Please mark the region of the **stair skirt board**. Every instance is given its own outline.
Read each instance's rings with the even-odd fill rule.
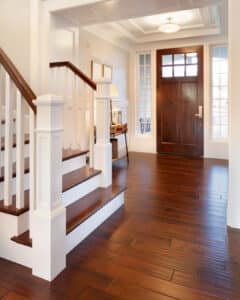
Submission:
[[[24,147],[24,158],[30,157],[29,156],[29,144],[25,144]],[[4,165],[4,152],[6,151],[0,151],[0,167],[3,167]],[[14,164],[16,161],[16,148],[12,148],[12,158]]]
[[[63,202],[65,206],[66,207],[70,205],[76,201],[90,193],[96,189],[100,186],[100,182],[101,174],[98,175],[90,178],[88,180],[83,182],[72,188],[64,192],[63,192],[62,196]]]
[[[24,175],[24,189],[25,191],[29,189],[29,173],[25,174]],[[4,198],[4,182],[0,182],[0,200],[3,200]],[[16,194],[16,178],[12,178],[12,196]]]
[[[12,237],[20,234],[27,230],[28,224],[29,213],[28,212],[18,216],[19,217],[3,213],[0,213],[0,234],[1,238],[0,257],[27,267],[32,268],[32,248],[19,244],[18,244],[11,240]]]
[[[62,166],[62,173],[63,175],[71,172],[75,170],[86,166],[86,154],[78,156],[74,158],[73,158],[63,161]]]
[[[66,236],[67,241],[66,248],[66,255],[70,252],[80,243],[86,238],[96,229],[104,222],[122,206],[124,205],[124,192],[122,192],[122,193],[115,197],[115,198],[105,205],[94,214],[85,221],[82,223],[75,229]]]

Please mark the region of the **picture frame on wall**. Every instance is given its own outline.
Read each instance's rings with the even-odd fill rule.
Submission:
[[[96,80],[100,78],[104,77],[104,75],[103,64],[97,61],[92,60],[91,65],[91,74],[92,80]]]
[[[104,79],[106,79],[112,81],[112,66],[104,64],[103,67],[103,75]]]

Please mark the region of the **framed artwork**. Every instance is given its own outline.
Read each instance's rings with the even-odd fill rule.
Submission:
[[[92,80],[96,80],[103,77],[104,75],[103,71],[103,67],[102,63],[95,61],[92,60],[91,65],[91,74]]]
[[[104,79],[108,79],[108,80],[112,81],[112,67],[108,65],[105,65],[104,63],[103,68],[103,75]]]

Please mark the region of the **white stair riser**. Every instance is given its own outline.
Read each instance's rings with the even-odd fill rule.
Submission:
[[[76,186],[70,189],[62,194],[63,202],[66,207],[83,197],[90,193],[96,189],[100,186],[100,178],[101,174],[100,174],[96,176],[95,176]]]
[[[24,190],[28,190],[29,188],[29,174],[25,174],[24,177]],[[1,201],[4,197],[4,182],[1,182],[0,185],[0,199]],[[16,193],[16,178],[13,178],[12,181],[12,195],[15,195]]]
[[[32,248],[24,246],[10,240],[13,236],[17,236],[22,233],[28,230],[29,225],[28,224],[29,213],[27,212],[18,217],[3,213],[0,213],[0,235],[1,239],[0,256],[1,257],[16,263],[21,264],[30,268],[32,267]]]
[[[29,157],[29,146],[27,143],[24,147],[24,156],[25,158]],[[3,167],[4,165],[4,151],[0,151],[0,167]],[[13,157],[12,160],[13,158],[13,163],[17,162],[16,161],[16,148],[13,148],[12,153]]]
[[[81,242],[86,238],[105,221],[122,206],[124,205],[124,192],[123,192],[107,204],[84,222],[81,224],[74,230],[66,236],[66,254],[67,254],[71,251]]]
[[[65,161],[63,161],[62,169],[62,173],[63,175],[71,172],[78,169],[86,166],[86,155],[82,155]]]

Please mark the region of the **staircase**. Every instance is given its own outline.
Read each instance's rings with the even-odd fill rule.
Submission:
[[[66,266],[66,255],[73,249],[124,204],[124,193],[126,188],[112,182],[112,176],[111,145],[109,141],[109,99],[109,87],[110,83],[102,81],[96,84],[73,65],[68,63],[52,64],[50,68],[66,68],[76,76],[75,81],[80,80],[93,90],[91,103],[88,107],[89,125],[84,118],[84,142],[78,137],[76,143],[66,139],[69,128],[65,126],[69,117],[64,110],[66,98],[66,92],[63,98],[51,95],[36,97],[30,88],[5,53],[0,48],[0,109],[1,113],[0,128],[0,236],[1,240],[0,249],[0,257],[23,265],[32,269],[34,275],[50,281],[54,279]],[[94,125],[97,130],[97,141],[94,145]],[[75,104],[79,96],[75,91],[71,91],[71,95],[75,95]],[[96,120],[94,120],[94,101],[96,101]],[[79,115],[86,116],[82,107]],[[57,78],[55,69],[55,88]],[[88,145],[88,149],[82,147]],[[70,113],[74,110],[73,106]]]

